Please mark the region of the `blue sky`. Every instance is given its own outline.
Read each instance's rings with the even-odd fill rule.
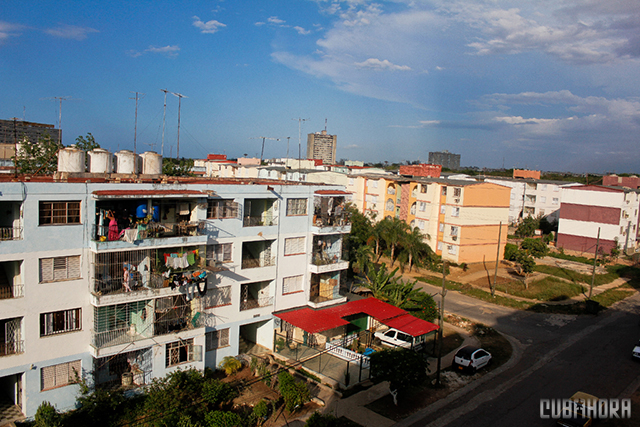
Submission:
[[[579,172],[640,172],[640,2],[636,0],[535,0],[526,2],[497,0],[293,1],[131,1],[71,1],[7,2],[0,11],[0,118],[58,124],[59,104],[53,97],[69,97],[62,104],[63,144],[70,145],[76,137],[91,132],[102,146],[112,150],[133,148],[136,91],[144,94],[138,105],[137,151],[161,150],[164,89],[187,96],[181,101],[180,156],[203,158],[208,153],[223,153],[231,157],[260,155],[261,136],[281,139],[266,141],[265,158],[285,156],[289,136],[291,157],[297,156],[299,118],[309,119],[301,123],[303,157],[307,133],[324,130],[338,136],[337,157],[368,162],[418,160],[427,162],[429,150],[460,153],[462,166],[510,167]],[[167,95],[164,154],[176,156],[178,97]]]

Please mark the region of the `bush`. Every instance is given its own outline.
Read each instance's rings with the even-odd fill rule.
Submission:
[[[521,244],[521,249],[525,250],[532,256],[536,258],[541,258],[547,255],[549,248],[542,240],[533,238],[525,238]]]
[[[288,371],[283,371],[278,374],[278,386],[285,403],[285,408],[290,412],[292,412],[311,400],[311,396],[306,384],[300,382],[296,382],[292,375]]]
[[[516,260],[516,256],[518,252],[518,248],[517,245],[508,243],[505,245],[504,254],[504,258],[505,260],[514,261]]]
[[[242,364],[239,360],[234,357],[230,356],[225,356],[218,366],[225,371],[226,375],[232,375],[241,370]]]
[[[62,425],[61,415],[58,413],[53,405],[47,401],[43,401],[38,408],[35,417],[35,427],[61,427]]]
[[[243,420],[239,415],[232,412],[218,411],[214,411],[206,414],[205,417],[205,425],[213,427],[243,427]]]

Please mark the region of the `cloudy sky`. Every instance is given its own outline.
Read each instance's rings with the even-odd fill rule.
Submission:
[[[113,150],[134,148],[135,92],[139,92],[136,151],[162,150],[164,89],[183,95],[180,111],[180,156],[203,157],[208,153],[223,153],[231,157],[260,155],[261,137],[281,139],[265,141],[265,158],[297,155],[300,130],[304,157],[307,133],[325,130],[338,136],[338,158],[368,161],[427,161],[429,151],[460,152],[462,166],[513,167],[576,172],[640,172],[640,1],[636,0],[428,0],[367,1],[362,0],[192,1],[129,2],[39,1],[37,9],[27,2],[10,2],[0,10],[0,118],[59,124],[61,96],[63,143],[69,146],[77,136],[91,132],[102,146]],[[178,97],[168,93],[163,153],[175,156],[177,149]]]

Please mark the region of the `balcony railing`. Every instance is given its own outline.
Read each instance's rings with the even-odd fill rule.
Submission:
[[[119,276],[114,278],[110,278],[102,279],[104,278],[95,279],[94,284],[94,292],[99,295],[105,295],[115,293],[122,293],[127,291],[124,286],[122,277]],[[165,287],[165,279],[162,275],[155,273],[149,273],[149,280],[144,283],[146,281],[136,272],[133,279],[129,285],[132,292],[148,289],[159,289]]]
[[[317,227],[340,227],[350,225],[349,218],[346,212],[341,213],[336,215],[328,215],[330,214],[322,215],[314,215],[313,225]]]
[[[0,286],[0,299],[4,299],[19,298],[24,296],[24,284],[14,284],[7,286]]]
[[[242,224],[246,227],[257,226],[272,226],[277,225],[277,217],[270,215],[265,216],[245,216]]]
[[[274,299],[272,295],[267,297],[263,297],[256,299],[250,299],[243,301],[241,301],[240,308],[241,311],[264,307],[273,305]]]
[[[266,257],[262,259],[242,259],[242,268],[245,269],[273,266],[276,264],[276,256]]]
[[[203,326],[199,316],[186,316],[181,318],[158,321],[154,322],[152,327],[151,327],[139,334],[133,327],[127,327],[100,332],[94,332],[92,336],[92,345],[97,348],[109,347],[133,342],[151,338],[155,336],[163,335]]]
[[[127,241],[131,242],[139,240],[162,238],[196,236],[204,235],[206,230],[206,221],[190,221],[192,222],[168,223],[150,223],[132,228],[121,230],[119,232],[117,240]],[[94,225],[94,240],[99,241],[107,241],[109,233],[108,226]]]
[[[323,252],[317,252],[313,254],[312,263],[317,266],[333,264],[344,262],[342,259],[342,253],[339,251],[327,251]]]
[[[15,340],[17,341],[0,342],[0,357],[10,355],[24,353],[24,340]]]
[[[11,240],[22,240],[22,226],[17,227],[0,227],[0,241]]]

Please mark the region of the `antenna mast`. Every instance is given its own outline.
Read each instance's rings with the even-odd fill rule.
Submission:
[[[173,95],[179,98],[178,120],[177,141],[177,152],[176,159],[179,159],[179,146],[180,126],[180,116],[181,100],[183,97],[188,98],[182,94],[171,92]]]
[[[161,156],[164,157],[163,150],[164,152],[164,140],[165,128],[166,108],[166,102],[167,94],[168,90],[164,89],[160,89],[164,94],[164,105],[163,120],[162,135],[161,152]]]
[[[130,91],[130,93],[134,93],[136,94],[135,98],[129,98],[131,99],[135,99],[136,102],[135,107],[135,112],[134,133],[134,154],[138,153],[137,152],[136,150],[137,146],[137,120],[138,104],[138,100],[143,98],[142,97],[146,94],[137,92]],[[143,95],[143,96],[139,98],[139,95]]]
[[[260,136],[258,137],[254,137],[249,139],[262,139],[262,147],[260,160],[260,164],[262,164],[263,157],[264,151],[264,147],[265,141],[266,139],[279,141],[280,140],[279,138],[275,138],[269,137]]]
[[[298,118],[298,119],[293,118],[292,120],[297,120],[299,124],[299,147],[298,164],[298,168],[299,172],[301,168],[300,162],[301,164],[301,123],[309,120],[311,120],[307,118],[307,119]]]

